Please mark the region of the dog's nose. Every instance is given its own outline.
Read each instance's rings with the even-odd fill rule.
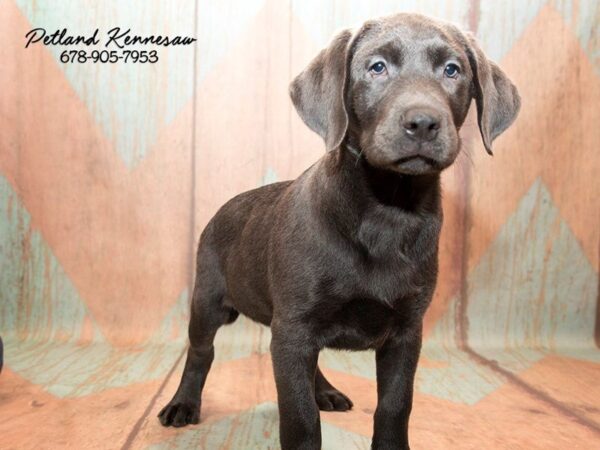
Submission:
[[[441,121],[440,117],[433,112],[421,110],[410,110],[404,116],[402,125],[406,134],[413,139],[423,141],[433,140],[437,136],[440,126]]]

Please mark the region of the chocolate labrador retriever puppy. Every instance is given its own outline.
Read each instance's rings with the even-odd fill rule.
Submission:
[[[234,321],[240,313],[272,328],[271,348],[280,415],[280,441],[283,449],[319,449],[321,444],[319,409],[343,411],[353,407],[349,398],[332,386],[317,366],[319,351],[325,347],[354,350],[375,349],[378,403],[374,418],[373,449],[408,448],[408,422],[412,404],[413,382],[422,340],[422,321],[436,285],[438,242],[442,219],[439,173],[453,163],[461,147],[458,132],[474,98],[484,147],[491,153],[491,142],[514,121],[521,103],[516,89],[503,72],[483,54],[473,39],[452,25],[414,14],[400,14],[366,23],[356,32],[342,31],[290,85],[291,99],[304,122],[324,139],[328,152],[295,180],[276,183],[240,194],[222,207],[202,232],[197,257],[197,269],[189,329],[190,346],[181,383],[172,401],[159,413],[160,423],[177,427],[199,422],[201,393],[214,356],[213,338],[220,326]]]

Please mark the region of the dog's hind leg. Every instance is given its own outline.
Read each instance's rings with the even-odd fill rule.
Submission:
[[[216,254],[209,246],[202,242],[198,255],[198,261],[195,285],[191,308],[191,316],[189,326],[189,335],[190,345],[188,350],[186,363],[179,387],[173,398],[160,412],[158,416],[162,425],[178,427],[198,423],[200,418],[201,394],[209,371],[214,358],[214,347],[213,343],[217,330],[224,324],[233,322],[239,316],[237,311],[223,304],[225,293],[225,280],[220,270]]]
[[[317,366],[315,377],[315,398],[320,410],[329,411],[346,411],[351,409],[353,405],[352,401],[344,394],[331,385],[327,379],[324,376]]]

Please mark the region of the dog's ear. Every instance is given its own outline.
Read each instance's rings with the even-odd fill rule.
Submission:
[[[491,156],[493,140],[510,126],[515,119],[520,108],[520,97],[516,88],[500,68],[486,57],[472,36],[468,36],[469,43],[467,51],[473,76],[473,87],[478,115],[478,122],[482,138],[486,150]]]
[[[307,126],[322,137],[325,142],[327,151],[333,150],[339,146],[345,137],[348,126],[348,115],[344,99],[349,59],[352,34],[351,30],[344,30],[334,37],[333,41],[314,58],[306,69],[297,76],[291,84],[289,90],[292,101],[298,113]]]

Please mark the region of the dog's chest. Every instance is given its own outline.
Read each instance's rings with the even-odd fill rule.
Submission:
[[[395,332],[402,327],[402,318],[383,305],[369,299],[357,299],[346,303],[341,307],[328,313],[322,311],[319,320],[315,321],[315,332],[322,346],[339,349],[360,350],[379,347],[385,340],[391,332]]]
[[[428,221],[406,221],[402,227],[372,227],[362,232],[363,249],[355,254],[353,276],[340,278],[340,287],[344,288],[348,296],[358,295],[374,299],[387,306],[400,310],[412,301],[417,301],[422,297],[428,295],[435,283],[437,275],[437,259],[439,235],[441,224],[437,216]]]
[[[429,304],[435,286],[437,270],[438,225],[430,223],[420,228],[405,229],[395,235],[391,228],[378,235],[374,232],[369,242],[361,249],[334,270],[323,272],[318,297],[324,302],[316,308],[318,315],[315,322],[323,325],[317,330],[325,347],[357,350],[378,347],[392,333],[399,333],[421,322],[423,315]]]

